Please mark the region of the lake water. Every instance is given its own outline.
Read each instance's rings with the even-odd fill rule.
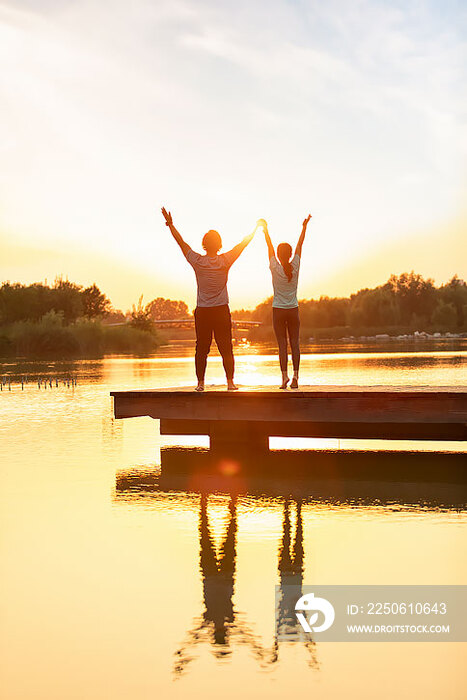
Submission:
[[[169,354],[147,359],[117,358],[71,363],[3,362],[0,372],[14,381],[0,393],[0,430],[2,566],[1,613],[1,697],[10,699],[179,698],[275,698],[308,696],[321,699],[354,698],[390,698],[459,699],[465,697],[466,644],[448,643],[289,643],[276,641],[274,628],[274,591],[282,576],[293,568],[304,584],[460,584],[466,582],[466,512],[461,506],[460,487],[445,484],[315,483],[307,477],[292,478],[292,466],[315,458],[298,448],[330,449],[337,460],[349,447],[376,450],[389,445],[345,441],[271,440],[271,465],[282,467],[268,474],[196,478],[178,473],[180,465],[199,464],[205,459],[206,438],[160,438],[157,422],[145,417],[117,422],[112,416],[111,389],[190,385],[193,381],[192,359]],[[304,355],[301,375],[307,384],[407,386],[466,386],[467,352]],[[277,358],[246,347],[236,360],[238,384],[278,384]],[[466,444],[412,444],[410,448],[447,451],[437,457],[441,470]],[[222,383],[220,358],[213,357],[208,364],[208,382]],[[54,378],[53,387],[38,389],[37,376]],[[77,387],[62,384],[68,376],[78,377]],[[22,390],[17,380],[26,373],[30,380]],[[407,459],[397,452],[383,459]]]

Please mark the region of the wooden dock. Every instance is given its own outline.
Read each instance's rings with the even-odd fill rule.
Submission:
[[[237,393],[214,387],[200,393],[188,388],[148,389],[110,392],[114,399],[114,414],[116,418],[147,416],[160,420],[160,432],[164,435],[209,435],[211,448],[221,449],[244,446],[267,449],[269,436],[402,440],[463,441],[467,440],[467,389],[452,387],[402,387],[398,388],[349,386],[311,386],[285,391],[263,386],[240,389]]]

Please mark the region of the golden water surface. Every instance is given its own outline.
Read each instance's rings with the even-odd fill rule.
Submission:
[[[315,459],[298,448],[329,449],[342,454],[350,447],[378,449],[389,445],[330,440],[271,440],[273,472],[254,477],[241,464],[221,478],[192,478],[190,465],[204,464],[207,438],[160,438],[157,421],[146,418],[113,420],[109,390],[192,384],[193,362],[187,357],[162,356],[148,359],[115,358],[71,363],[3,363],[0,373],[14,381],[0,393],[1,537],[1,697],[6,699],[195,698],[397,698],[451,699],[464,697],[466,645],[451,643],[288,643],[275,640],[274,587],[290,575],[305,584],[466,584],[466,516],[458,486],[440,483],[388,484],[378,480],[353,483],[316,484],[305,474],[293,478],[293,465]],[[461,386],[466,384],[466,352],[305,355],[302,362],[303,380],[310,384],[409,386]],[[248,351],[237,358],[237,379],[240,384],[277,384],[277,358]],[[412,444],[411,449],[447,450],[438,457],[441,471],[454,451],[465,450],[465,444]],[[210,359],[208,382],[223,382],[219,358]],[[52,387],[38,389],[37,376],[53,378]],[[72,375],[79,380],[74,388],[62,382]],[[30,380],[22,390],[18,379],[27,374]],[[406,459],[397,451],[389,459]]]

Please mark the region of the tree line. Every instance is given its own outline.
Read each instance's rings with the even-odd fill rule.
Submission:
[[[347,297],[334,297],[322,296],[318,299],[300,300],[301,326],[305,334],[325,337],[328,330],[331,337],[339,337],[339,333],[352,332],[356,334],[367,332],[412,332],[416,331],[461,333],[467,331],[467,284],[456,275],[447,283],[436,287],[432,279],[426,279],[412,271],[398,276],[392,275],[385,284],[372,288],[365,288]],[[261,321],[263,327],[253,333],[253,338],[258,339],[272,327],[272,317],[271,298],[259,304],[254,310],[240,310],[233,312],[233,317],[237,319]]]
[[[26,285],[19,283],[4,282],[0,288],[0,325],[4,326],[21,321],[38,321],[51,311],[62,316],[65,325],[75,323],[78,319],[99,320],[116,323],[128,321],[132,325],[149,328],[152,321],[186,318],[190,316],[187,304],[182,301],[176,301],[159,297],[143,306],[141,297],[136,305],[125,313],[113,307],[107,296],[99,289],[95,283],[87,287],[57,277],[53,284],[37,283]]]
[[[153,321],[162,318],[186,316],[189,312],[186,303],[157,298],[144,307],[141,298],[138,304],[125,314],[113,308],[109,299],[95,284],[85,287],[58,277],[52,285],[37,283],[28,285],[6,282],[0,286],[0,357],[12,356],[49,358],[82,357],[97,357],[110,353],[143,355],[155,352],[164,340],[156,330]]]
[[[158,297],[143,305],[143,296],[131,309],[125,312],[113,308],[109,298],[94,284],[84,287],[59,277],[50,285],[39,283],[27,285],[5,282],[0,286],[0,354],[28,354],[53,352],[58,343],[64,354],[84,353],[112,351],[152,350],[160,345],[162,339],[155,329],[154,321],[184,319],[192,317],[185,301]],[[467,283],[457,276],[440,286],[412,271],[398,276],[392,275],[385,284],[372,288],[364,288],[346,298],[322,296],[318,299],[305,299],[300,301],[301,330],[303,338],[338,338],[349,334],[404,333],[417,331],[463,333],[467,331]],[[272,305],[270,297],[252,309],[232,311],[233,319],[261,321],[261,327],[250,331],[251,340],[262,341],[272,338]]]

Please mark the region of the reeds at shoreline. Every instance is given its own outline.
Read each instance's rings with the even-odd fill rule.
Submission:
[[[142,330],[127,324],[120,326],[108,326],[97,320],[82,319],[70,324],[65,324],[61,315],[50,311],[38,321],[19,321],[1,329],[0,336],[0,356],[17,356],[35,358],[70,358],[97,357],[112,353],[125,354],[149,354],[158,349],[163,342],[156,330]]]

